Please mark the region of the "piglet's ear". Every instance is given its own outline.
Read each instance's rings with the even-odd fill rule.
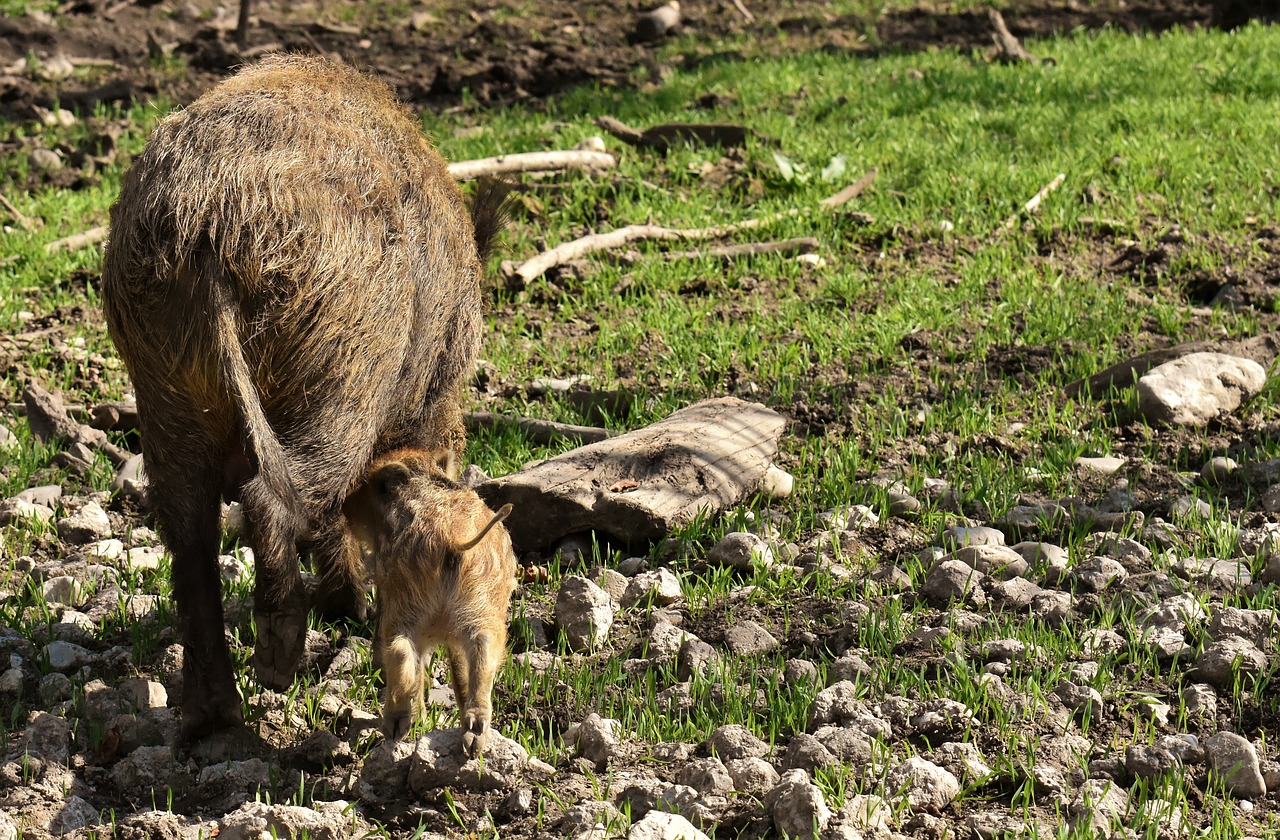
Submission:
[[[367,484],[380,499],[387,499],[393,496],[411,480],[412,473],[408,466],[399,461],[394,461],[380,467],[370,478]]]
[[[460,554],[474,548],[481,542],[491,529],[500,523],[508,517],[512,511],[512,505],[509,503],[503,506],[490,520],[477,535],[470,540],[455,547],[455,551]]]

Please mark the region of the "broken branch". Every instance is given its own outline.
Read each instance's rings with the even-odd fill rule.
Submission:
[[[556,266],[595,252],[617,248],[636,241],[645,240],[701,240],[717,238],[741,230],[751,229],[798,213],[795,209],[769,217],[697,229],[676,229],[649,224],[627,226],[606,233],[588,235],[557,246],[541,253],[523,263],[516,268],[514,273],[525,285]]]
[[[475,412],[464,415],[464,423],[469,433],[482,429],[511,428],[520,430],[532,441],[541,445],[546,445],[562,440],[569,440],[584,444],[599,442],[614,436],[615,432],[603,428],[574,425],[523,417],[515,417],[487,412]]]
[[[50,242],[44,246],[46,253],[55,253],[60,250],[74,251],[94,245],[106,239],[109,231],[108,227],[104,225],[92,228],[80,233]]]
[[[616,167],[616,157],[605,152],[577,150],[521,153],[476,160],[455,162],[448,165],[449,174],[458,180],[471,180],[482,176],[529,172],[557,171],[574,168],[579,168],[591,171],[610,169]]]
[[[1039,58],[1027,52],[1018,40],[1009,30],[1000,12],[994,8],[988,8],[988,16],[995,30],[993,37],[996,43],[996,53],[994,57],[1007,62],[1025,61],[1034,63],[1039,62]]]
[[[820,205],[824,207],[834,207],[842,205],[855,198],[867,189],[874,181],[878,172],[877,168],[872,168],[856,181],[837,193],[821,201]]]
[[[754,22],[755,18],[752,12],[747,8],[742,0],[732,0],[733,5],[738,12],[742,15],[749,24]]]
[[[28,232],[33,233],[39,229],[39,225],[32,219],[26,216],[20,211],[2,194],[0,194],[0,203],[5,209],[22,228]]]
[[[819,245],[818,239],[811,237],[801,237],[778,241],[748,243],[718,246],[709,248],[667,253],[664,258],[668,261],[682,259],[715,258],[730,260],[740,258],[768,254],[792,255],[817,252]]]
[[[1030,199],[1024,205],[1021,212],[1029,214],[1035,212],[1045,197],[1060,186],[1065,180],[1065,173],[1060,173],[1049,183],[1043,187]],[[1004,229],[1011,229],[1016,223],[1020,213],[1016,213],[1008,218],[1004,224]]]
[[[739,147],[744,145],[750,130],[743,126],[724,123],[670,123],[654,126],[642,132],[610,116],[597,117],[596,124],[612,135],[631,145],[656,149],[663,151],[680,142],[692,142],[703,145],[718,145],[728,147]]]

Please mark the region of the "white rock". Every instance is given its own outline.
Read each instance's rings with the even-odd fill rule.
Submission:
[[[1263,673],[1267,667],[1267,656],[1249,641],[1240,637],[1228,636],[1204,649],[1196,659],[1196,675],[1204,681],[1221,688],[1230,689],[1237,674],[1247,677]]]
[[[1258,394],[1266,383],[1266,370],[1255,361],[1219,353],[1191,353],[1158,366],[1139,378],[1137,385],[1140,411],[1151,421],[1181,425],[1203,426],[1218,416],[1233,411],[1243,402]]]
[[[75,513],[59,521],[57,525],[59,536],[63,541],[76,544],[82,544],[107,539],[113,534],[110,521],[105,511],[97,502],[89,501]]]
[[[735,654],[742,656],[752,656],[771,652],[779,647],[779,642],[763,627],[756,622],[749,620],[744,620],[733,625],[724,631],[724,639],[726,646]]]
[[[564,632],[571,648],[580,651],[594,650],[605,642],[614,619],[614,612],[611,600],[606,592],[586,578],[574,575],[566,577],[557,596],[555,611],[557,624]]]
[[[68,606],[74,606],[80,603],[84,596],[83,587],[74,577],[67,575],[58,575],[46,579],[42,585],[43,597],[47,603]]]
[[[792,494],[794,487],[794,477],[789,473],[771,464],[767,469],[762,480],[761,491],[771,499],[785,499]]]
[[[1005,546],[1005,535],[998,529],[986,526],[955,526],[946,529],[943,533],[942,540],[944,546],[953,550],[968,545],[988,545]]]
[[[1261,649],[1275,641],[1276,626],[1279,622],[1273,610],[1254,610],[1224,607],[1216,611],[1207,629],[1208,636],[1216,641],[1232,637],[1242,638],[1249,641]]]
[[[154,546],[141,546],[127,550],[126,561],[128,567],[136,571],[154,571],[158,569],[166,553],[164,547]]]
[[[20,448],[20,441],[14,433],[4,425],[0,425],[0,453],[7,455],[12,455]]]
[[[95,658],[91,652],[85,648],[69,642],[59,640],[49,643],[43,650],[43,654],[47,659],[52,670],[62,673],[67,673],[78,669]]]
[[[54,512],[49,508],[17,497],[13,497],[0,502],[0,526],[5,526],[13,524],[50,524],[54,517]]]
[[[770,746],[741,724],[727,724],[714,729],[708,739],[707,744],[712,754],[723,761],[746,758],[762,758],[770,752]]]
[[[912,756],[901,762],[890,770],[885,778],[886,789],[903,795],[913,810],[938,809],[945,807],[960,793],[961,787],[958,779],[949,771],[919,756]]]
[[[815,827],[820,830],[830,821],[832,814],[820,789],[808,780],[807,774],[802,771],[790,771],[782,777],[781,783],[766,795],[766,805],[771,808],[774,826],[782,837],[799,838],[813,838]]]
[[[1125,458],[1109,456],[1102,456],[1094,457],[1080,456],[1075,459],[1074,465],[1084,471],[1106,476],[1113,474],[1122,468],[1126,462]]]
[[[667,606],[681,599],[682,593],[679,578],[668,568],[661,568],[654,571],[637,574],[627,585],[621,601],[623,607],[630,607],[646,602],[659,606]]]
[[[779,774],[769,762],[758,756],[727,760],[724,765],[732,780],[734,789],[755,796],[760,796],[777,785],[779,781]]]
[[[99,541],[88,546],[85,553],[93,559],[107,561],[114,561],[124,556],[124,544],[121,540],[113,538]]]
[[[944,560],[930,570],[920,591],[930,604],[940,609],[945,609],[954,602],[969,604],[974,607],[980,607],[986,603],[986,597],[981,587],[985,575],[960,560]]]
[[[598,713],[591,713],[581,723],[571,726],[564,734],[563,738],[566,748],[600,766],[604,765],[613,754],[620,743],[623,730],[621,722],[614,719],[602,718]]]
[[[632,825],[627,835],[627,840],[710,840],[708,836],[697,828],[687,819],[679,814],[667,813],[651,809],[641,820]]]
[[[1068,809],[1072,826],[1084,824],[1097,836],[1109,836],[1111,828],[1123,818],[1128,808],[1128,800],[1123,790],[1109,780],[1097,779],[1089,779],[1082,784]]]

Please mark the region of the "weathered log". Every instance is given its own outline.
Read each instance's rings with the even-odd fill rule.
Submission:
[[[786,420],[766,406],[729,397],[704,401],[678,411],[658,423],[603,441],[576,449],[515,474],[485,482],[476,491],[492,506],[511,503],[514,510],[505,523],[519,551],[542,550],[568,534],[594,530],[631,545],[656,540],[701,515],[713,515],[740,502],[758,490],[776,452]]]

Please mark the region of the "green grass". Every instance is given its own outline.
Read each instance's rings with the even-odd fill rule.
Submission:
[[[650,91],[579,90],[534,111],[514,106],[474,116],[425,115],[423,124],[450,160],[569,146],[594,133],[593,117],[609,114],[639,127],[670,121],[741,121],[759,133],[739,161],[724,161],[721,149],[682,147],[663,155],[608,143],[621,159],[617,174],[565,178],[563,194],[541,198],[505,239],[504,258],[525,259],[547,244],[643,221],[694,228],[805,209],[740,239],[817,235],[825,268],[769,256],[728,265],[698,260],[665,263],[650,245],[633,265],[597,261],[584,277],[539,279],[520,292],[496,286],[482,354],[513,394],[484,407],[575,423],[594,422],[563,400],[526,398],[523,384],[543,376],[591,375],[594,385],[633,393],[633,407],[608,425],[632,429],[703,397],[735,393],[798,415],[797,402],[827,410],[829,426],[785,435],[780,460],[798,479],[781,540],[803,543],[829,507],[864,502],[888,519],[886,493],[865,479],[888,471],[919,493],[926,477],[946,477],[967,509],[998,517],[1027,493],[1052,498],[1087,490],[1073,466],[1075,457],[1118,452],[1174,470],[1195,470],[1223,438],[1208,433],[1170,454],[1159,432],[1134,421],[1131,395],[1105,405],[1067,400],[1057,389],[1155,343],[1258,334],[1266,312],[1192,312],[1181,278],[1261,258],[1254,235],[1280,215],[1275,139],[1280,136],[1280,30],[1254,25],[1231,35],[1199,31],[1135,37],[1112,31],[1073,34],[1027,46],[1057,64],[1000,66],[952,50],[862,58],[823,53],[706,63]],[[926,571],[912,556],[956,517],[928,502],[893,553],[842,557],[853,577],[773,571],[744,576],[706,568],[704,550],[743,520],[700,521],[677,535],[672,569],[682,578],[685,621],[702,628],[750,616],[783,636],[807,629],[825,640],[849,623],[854,647],[873,667],[857,689],[870,704],[889,696],[959,699],[975,714],[965,734],[981,745],[998,781],[965,790],[958,812],[997,806],[1055,816],[1030,775],[1038,752],[1052,736],[1044,699],[1084,654],[1085,633],[1101,627],[1135,638],[1143,604],[1119,596],[1059,628],[992,610],[972,630],[869,579],[872,568],[897,561],[919,586]],[[592,711],[621,720],[628,735],[646,742],[699,741],[721,723],[740,723],[779,745],[806,725],[815,686],[780,684],[785,654],[726,661],[690,684],[689,709],[672,713],[657,698],[675,682],[674,664],[639,668],[649,627],[641,610],[624,613],[603,655],[563,659],[544,674],[514,663],[501,674],[497,724],[546,761],[559,758],[562,729]],[[66,282],[76,271],[98,272],[97,249],[46,257],[44,243],[102,222],[120,181],[116,166],[85,191],[23,193],[25,157],[5,161],[4,191],[28,217],[58,220],[36,233],[0,232],[0,255],[17,257],[0,268],[0,330],[22,332],[18,313],[97,305],[92,289]],[[1143,708],[1151,694],[1171,705],[1170,721],[1187,720],[1178,695],[1187,673],[1132,645],[1102,657],[1094,686],[1114,712],[1070,725],[1107,751],[1166,732]],[[1145,250],[1178,225],[1192,238],[1163,278],[1109,273],[1102,258],[1124,249],[1091,236],[1081,216],[1114,219]],[[1162,799],[1193,808],[1204,837],[1241,837],[1234,800],[1179,777],[1133,787],[1136,804]],[[1200,487],[1215,516],[1185,521],[1193,556],[1230,557],[1241,518],[1240,498]],[[474,435],[468,454],[495,476],[559,452],[508,431]],[[55,448],[33,443],[25,422],[13,422],[22,453],[0,482],[0,496],[64,475],[46,468]],[[1275,667],[1219,700],[1241,727],[1276,718]],[[833,808],[859,794],[891,795],[873,769],[842,767],[816,777]],[[24,590],[0,606],[0,622],[30,638],[56,617],[37,590]],[[982,676],[981,645],[1001,638],[1018,638],[1035,652],[1009,666],[1000,689]],[[1279,418],[1274,384],[1246,409],[1251,445],[1268,458],[1280,451],[1266,431]],[[516,614],[549,619],[562,576],[582,571],[550,561],[550,583],[525,586]],[[133,644],[145,656],[163,646],[155,626],[131,624],[122,611],[100,630],[104,642]],[[27,358],[49,386],[74,391],[82,369],[38,345]],[[875,185],[851,205],[871,222],[817,209],[818,202],[874,167]],[[287,695],[287,706],[311,727],[330,725],[313,674]],[[6,564],[42,550],[49,531],[11,527],[0,538]],[[928,626],[954,630],[931,659],[900,652],[912,631]],[[139,150],[157,108],[96,115],[129,120],[124,157]],[[375,712],[377,684],[366,656],[344,696]],[[1034,215],[1003,231],[1004,221],[1059,172],[1067,178]],[[99,320],[71,327],[89,352],[111,353]],[[75,142],[82,132],[2,125],[15,136]],[[1020,384],[989,362],[1046,357]],[[1273,587],[1228,597],[1233,607],[1275,608]],[[878,745],[889,764],[937,745],[916,741]],[[873,616],[856,622],[822,607],[849,602],[873,605]],[[117,370],[101,392],[78,390],[76,401],[118,396],[125,383]],[[236,643],[246,699],[257,692],[245,644]],[[163,572],[121,582],[167,595]],[[1086,556],[1086,534],[1070,532],[1061,540],[1076,561]],[[735,167],[727,186],[714,190],[700,172]],[[709,113],[692,104],[709,91],[730,103]],[[1262,830],[1275,827],[1275,814],[1260,808],[1249,818]],[[251,579],[228,586],[233,600],[251,596]],[[839,156],[847,161],[839,179],[820,175]],[[449,725],[453,715],[435,710],[423,726]],[[824,677],[837,650],[813,654]],[[92,472],[87,486],[105,489],[110,471]],[[9,399],[20,391],[12,370],[2,380]],[[1158,554],[1152,566],[1167,573],[1174,561]],[[1198,586],[1171,576],[1171,583],[1199,596]],[[21,722],[17,708],[3,719],[10,732]],[[1064,828],[1040,836],[1083,837]],[[1015,707],[1006,691],[1031,701]]]

